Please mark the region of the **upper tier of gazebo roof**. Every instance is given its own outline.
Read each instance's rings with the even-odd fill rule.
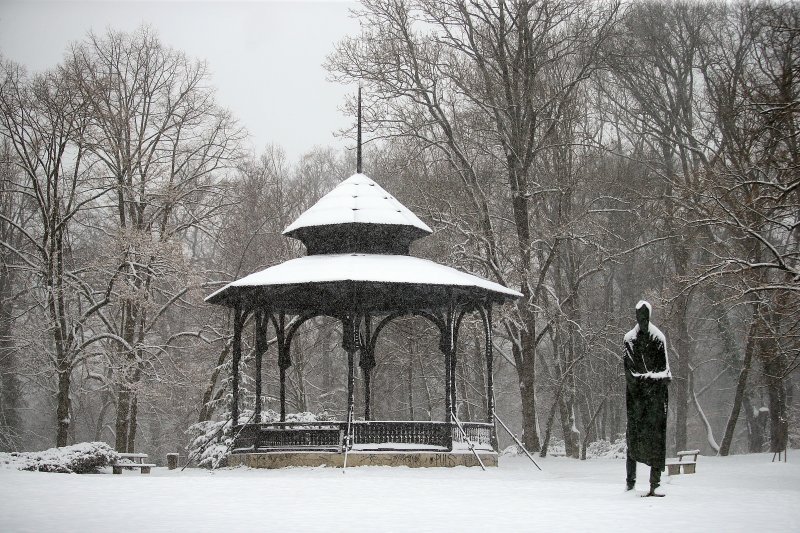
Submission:
[[[354,307],[364,312],[387,312],[441,308],[455,297],[476,301],[499,303],[520,297],[521,293],[494,282],[427,260],[409,256],[409,247],[413,240],[432,233],[431,229],[406,207],[367,176],[358,173],[345,180],[306,211],[284,230],[284,235],[300,239],[306,246],[308,255],[273,266],[230,283],[207,297],[206,302],[233,307],[250,308],[262,306],[277,310],[299,313],[315,311],[329,313]]]
[[[309,255],[333,253],[371,253],[408,254],[410,244],[414,240],[432,233],[431,229],[412,212],[379,185],[364,174],[358,173],[346,179],[302,214],[284,230],[283,234],[301,240],[305,245]]]

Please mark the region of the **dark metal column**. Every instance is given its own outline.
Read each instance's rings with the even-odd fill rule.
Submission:
[[[487,422],[492,425],[490,441],[494,450],[499,450],[499,444],[497,435],[494,411],[495,407],[493,384],[493,364],[492,313],[491,302],[487,302],[484,310],[481,314],[485,336],[485,346],[487,377]]]
[[[239,422],[239,366],[242,352],[241,347],[243,322],[244,320],[244,314],[238,306],[234,311],[232,362],[232,376],[231,387],[232,395],[231,412],[232,428],[238,426]]]
[[[457,357],[458,335],[458,331],[461,321],[456,319],[457,313],[457,309],[453,306],[452,338],[450,362],[450,375],[451,383],[450,387],[451,399],[450,403],[451,403],[453,413],[458,417],[457,402],[457,389],[456,385],[457,371]]]
[[[364,337],[361,341],[361,349],[359,365],[361,367],[364,377],[364,419],[368,421],[371,420],[371,372],[375,366],[374,349],[375,344],[372,342],[371,317],[367,313],[364,317]]]
[[[277,320],[273,320],[273,324],[276,328],[276,332],[278,351],[278,364],[280,376],[280,421],[285,423],[286,417],[286,371],[291,365],[291,359],[289,353],[289,348],[285,333],[285,314],[282,310],[278,316]]]
[[[492,328],[492,314],[491,303],[487,303],[484,312],[482,315],[485,337],[485,351],[487,374],[487,422],[494,425],[494,413],[495,405],[493,387],[493,351]]]
[[[262,410],[262,363],[263,355],[267,349],[267,342],[268,322],[267,313],[262,310],[258,310],[255,316],[255,323],[256,321],[255,332],[256,337],[255,344],[256,348],[255,353],[255,415],[254,420],[258,423],[262,422],[261,414]]]
[[[451,304],[446,312],[440,328],[440,351],[445,355],[445,420],[448,424],[452,423],[452,363],[454,315]]]
[[[359,319],[354,313],[344,318],[342,322],[343,326],[343,334],[342,347],[347,352],[348,358],[348,362],[347,415],[348,419],[354,407],[355,363],[355,352],[358,348],[360,344],[358,323]]]

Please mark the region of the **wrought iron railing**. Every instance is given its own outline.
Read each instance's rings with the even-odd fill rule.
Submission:
[[[243,427],[239,426],[240,431],[233,446],[234,452],[258,451],[309,450],[335,451],[341,449],[344,439],[347,423],[340,421],[326,422],[295,422],[248,424]],[[456,427],[445,422],[429,421],[353,421],[353,442],[355,447],[363,446],[368,449],[405,450],[429,450],[433,447],[445,450],[451,449],[454,443],[464,443],[464,437]],[[468,437],[472,443],[484,448],[491,448],[492,425],[487,423],[466,422],[462,424]]]
[[[478,445],[482,447],[492,447],[492,432],[493,428],[490,423],[462,422],[462,426],[467,437],[474,445]],[[454,425],[451,431],[453,442],[464,442],[464,438],[458,428]]]
[[[359,421],[354,424],[354,445],[372,444],[379,445],[384,444],[391,448],[391,444],[431,446],[446,448],[450,447],[450,435],[446,424],[439,422],[413,421]]]

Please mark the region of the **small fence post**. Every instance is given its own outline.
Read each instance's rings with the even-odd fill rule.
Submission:
[[[169,470],[173,470],[177,468],[179,455],[178,453],[167,453],[166,455],[167,461],[167,465]]]

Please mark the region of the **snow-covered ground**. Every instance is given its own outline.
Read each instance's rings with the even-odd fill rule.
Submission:
[[[121,475],[78,475],[0,470],[0,531],[303,531],[459,531],[759,531],[800,531],[800,455],[793,451],[787,463],[770,463],[771,453],[720,458],[700,456],[696,475],[664,476],[661,490],[666,498],[640,498],[647,488],[648,469],[640,464],[635,494],[624,492],[624,459],[596,459],[585,461],[557,458],[540,459],[544,472],[539,472],[525,457],[502,457],[498,468],[482,472],[479,468],[425,469],[366,467],[349,469],[301,468],[268,471],[243,469],[170,471],[157,467],[150,476],[128,471]]]

